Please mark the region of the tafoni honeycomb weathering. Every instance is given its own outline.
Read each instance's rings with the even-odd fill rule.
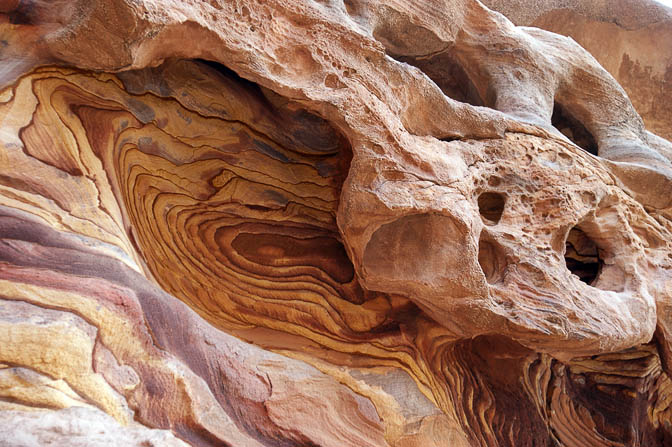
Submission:
[[[672,444],[672,142],[672,9],[644,0],[593,2],[549,0],[485,1],[510,19],[475,0],[228,0],[56,0],[0,1],[0,437],[11,445],[322,446],[663,446]]]

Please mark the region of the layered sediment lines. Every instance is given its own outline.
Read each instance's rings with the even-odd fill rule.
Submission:
[[[476,1],[385,3],[213,3],[146,3],[61,3],[58,11],[45,5],[10,5],[2,8],[3,60],[14,61],[23,47],[25,58],[1,74],[0,108],[0,401],[1,435],[15,443],[105,443],[114,438],[133,445],[328,446],[666,446],[670,441],[670,336],[672,280],[671,144],[650,134],[619,84],[577,44],[549,32],[517,28]],[[105,42],[93,46],[95,31]]]

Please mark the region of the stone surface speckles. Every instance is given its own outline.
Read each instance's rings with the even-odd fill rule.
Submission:
[[[656,22],[633,0],[614,13],[596,5],[561,11],[560,1],[522,2],[512,9],[491,1],[517,24],[535,23],[546,29],[520,27],[476,1],[218,1],[106,1],[0,2],[0,422],[0,439],[14,445],[165,445],[415,447],[435,446],[662,446],[670,444],[670,338],[672,334],[672,148],[661,67],[668,63],[663,41],[668,15]],[[601,45],[609,29],[618,36]]]

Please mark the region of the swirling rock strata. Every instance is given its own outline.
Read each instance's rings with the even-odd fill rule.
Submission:
[[[0,100],[0,411],[7,422],[0,431],[14,445],[64,442],[105,443],[112,437],[140,445],[323,446],[520,446],[650,446],[670,443],[670,307],[672,256],[670,143],[650,133],[616,80],[576,43],[549,32],[517,27],[477,2],[160,2],[18,2],[2,5],[3,73]],[[82,428],[83,419],[102,430]]]

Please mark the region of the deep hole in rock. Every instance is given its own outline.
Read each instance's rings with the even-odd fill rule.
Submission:
[[[415,66],[425,73],[442,91],[445,95],[455,100],[477,106],[485,106],[485,102],[481,98],[477,90],[465,71],[448,53],[441,53],[428,58],[396,57],[394,58],[400,61]]]
[[[570,231],[567,237],[565,245],[565,260],[568,269],[582,281],[587,284],[593,285],[600,273],[602,266],[602,261],[599,255],[599,249],[594,241],[583,231],[577,227],[573,227]]]
[[[388,56],[398,61],[418,68],[434,82],[445,95],[457,101],[477,106],[485,106],[485,102],[469,76],[464,66],[450,49],[450,45],[429,28],[418,24],[407,16],[401,13],[393,6],[381,6],[383,13],[373,32],[373,37],[383,45]],[[347,11],[353,10],[352,5]]]
[[[598,155],[598,144],[593,136],[580,121],[573,116],[563,106],[555,102],[551,121],[553,126],[575,144],[593,155]]]
[[[461,64],[450,50],[450,45],[441,38],[430,28],[420,25],[404,14],[399,12],[395,6],[381,6],[381,11],[384,11],[373,32],[373,37],[383,45],[388,56],[400,62],[415,66],[430,78],[443,92],[447,96],[455,100],[479,106],[484,105],[481,97]]]
[[[497,192],[484,192],[478,198],[478,203],[479,211],[486,224],[497,224],[500,220],[503,213],[506,201],[506,196]]]

